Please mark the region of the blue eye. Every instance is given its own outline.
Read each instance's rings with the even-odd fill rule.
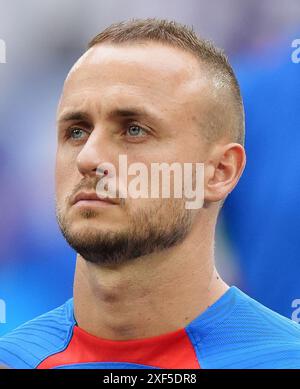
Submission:
[[[86,132],[80,128],[76,127],[74,127],[70,129],[70,138],[71,138],[75,140],[82,139],[82,137],[86,135]]]
[[[136,137],[143,136],[147,133],[146,132],[144,129],[137,125],[131,125],[127,130],[127,134],[132,137]]]

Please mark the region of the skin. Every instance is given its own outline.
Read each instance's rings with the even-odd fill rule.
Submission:
[[[149,166],[151,162],[201,162],[205,163],[204,191],[206,207],[191,212],[191,227],[185,239],[178,245],[121,264],[108,266],[89,262],[78,254],[74,286],[74,310],[76,321],[81,328],[93,335],[112,340],[124,340],[151,337],[174,331],[184,327],[225,293],[228,287],[218,274],[214,264],[214,250],[215,228],[220,202],[233,190],[245,166],[245,149],[224,135],[212,143],[207,142],[202,130],[213,107],[223,107],[225,91],[219,93],[205,69],[193,55],[182,50],[151,42],[135,44],[121,45],[98,44],[87,51],[74,66],[67,77],[58,109],[58,141],[56,171],[56,190],[57,206],[68,222],[71,233],[86,237],[106,231],[125,231],[128,224],[128,215],[151,206],[157,207],[163,199],[126,199],[125,208],[119,204],[95,209],[92,205],[80,209],[70,206],[68,199],[82,180],[95,178],[97,165],[107,161],[118,167],[118,154],[127,154],[128,163],[142,162]],[[129,107],[146,109],[151,115],[130,118],[133,122],[152,130],[149,135],[138,137],[129,136],[124,119],[110,114],[115,110]],[[85,130],[79,142],[65,138],[66,130],[75,125]],[[74,120],[62,120],[67,114],[76,111],[84,112],[87,118],[85,122]],[[167,206],[163,210],[165,219],[172,218],[171,208]],[[95,212],[92,218],[83,217],[90,207]],[[224,116],[224,125],[229,125],[231,121]]]

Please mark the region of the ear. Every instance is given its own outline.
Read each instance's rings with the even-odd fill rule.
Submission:
[[[214,146],[209,154],[208,160],[205,164],[205,170],[204,174],[205,180],[205,187],[204,196],[206,202],[217,202],[223,200],[234,189],[245,167],[246,161],[246,156],[244,147],[237,143],[232,143],[228,144],[219,144]]]

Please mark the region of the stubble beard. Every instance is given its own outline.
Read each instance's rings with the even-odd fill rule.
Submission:
[[[191,230],[192,222],[192,214],[190,210],[186,210],[184,206],[184,202],[177,199],[163,199],[149,205],[149,207],[141,209],[137,208],[129,213],[128,208],[124,209],[128,226],[121,231],[89,229],[89,231],[74,231],[72,222],[67,215],[66,207],[63,209],[57,206],[57,218],[59,226],[64,237],[70,246],[87,261],[96,264],[104,266],[114,266],[123,264],[129,261],[168,249],[182,242]],[[80,216],[88,221],[92,219],[99,218],[99,211],[91,209],[80,210]]]

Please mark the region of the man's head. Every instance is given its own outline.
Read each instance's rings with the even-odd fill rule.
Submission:
[[[56,176],[57,180],[57,208],[58,220],[63,233],[70,245],[87,260],[108,265],[120,263],[171,247],[185,239],[193,227],[199,228],[199,234],[204,213],[214,220],[217,216],[219,205],[236,184],[245,164],[244,142],[244,113],[238,85],[232,70],[225,56],[211,44],[198,38],[191,30],[174,22],[149,19],[126,22],[111,26],[92,40],[87,51],[72,68],[66,80],[58,111],[58,142]],[[77,202],[79,193],[94,193],[98,181],[97,168],[107,162],[117,167],[119,154],[127,155],[128,163],[142,163],[151,170],[151,163],[204,163],[204,193],[205,209],[186,210],[184,198],[136,198],[115,199],[114,204],[86,201]],[[128,186],[133,179],[128,176]]]

